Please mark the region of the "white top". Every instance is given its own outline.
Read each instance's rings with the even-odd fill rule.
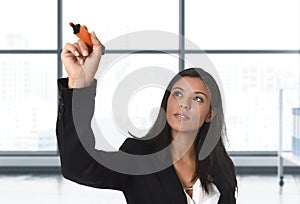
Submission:
[[[198,178],[193,186],[193,189],[192,198],[187,194],[185,190],[184,191],[187,198],[187,203],[190,204],[217,204],[220,196],[220,193],[217,188],[213,183],[211,184],[212,186],[210,193],[208,195],[205,191],[205,189],[202,189],[201,183],[199,178]]]

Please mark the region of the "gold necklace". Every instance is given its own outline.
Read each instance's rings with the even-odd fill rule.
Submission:
[[[189,188],[184,188],[185,191],[188,191],[193,190],[193,187],[187,187]]]

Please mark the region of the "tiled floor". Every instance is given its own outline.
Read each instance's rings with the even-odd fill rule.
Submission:
[[[239,187],[238,200],[238,204],[261,204],[259,203],[266,204],[300,204],[300,176],[286,175],[284,179],[285,183],[281,189],[279,186],[279,182],[276,175],[270,176],[247,176],[243,175],[238,178]]]
[[[117,191],[98,189],[83,186],[69,181],[63,178],[59,175],[0,175],[0,204],[7,204],[80,204],[124,204],[126,203],[122,193]],[[295,176],[291,175],[285,175],[285,184],[282,189],[279,187],[276,175],[264,176],[243,175],[238,177],[239,190],[238,197],[238,204],[300,204],[300,175]]]

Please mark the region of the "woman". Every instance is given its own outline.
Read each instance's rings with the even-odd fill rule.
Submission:
[[[62,52],[61,57],[68,74],[68,78],[58,80],[59,92],[59,109],[56,129],[63,177],[84,185],[100,188],[113,189],[122,191],[128,204],[179,203],[232,204],[236,203],[235,193],[237,188],[236,174],[234,165],[226,152],[223,142],[225,135],[225,128],[221,97],[218,86],[212,76],[203,70],[198,68],[187,69],[176,75],[169,84],[162,100],[161,109],[156,121],[152,128],[144,138],[140,139],[128,138],[120,148],[120,151],[136,155],[145,155],[157,152],[170,146],[167,157],[171,160],[171,164],[158,171],[142,175],[122,173],[109,168],[96,161],[85,149],[78,137],[79,134],[90,138],[88,144],[93,147],[95,143],[90,123],[94,112],[94,102],[97,82],[94,78],[101,58],[101,44],[93,31],[90,36],[94,48],[88,48],[81,40],[73,44],[66,44]],[[74,125],[73,117],[74,109],[79,109],[81,113],[79,121]],[[76,105],[72,104],[74,90],[81,99]],[[98,154],[111,155],[107,152],[97,151]],[[138,165],[128,165],[138,169]],[[79,124],[80,130],[74,127]]]

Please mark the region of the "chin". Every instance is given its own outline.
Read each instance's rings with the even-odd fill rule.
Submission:
[[[178,133],[182,133],[186,134],[191,133],[198,132],[199,128],[198,130],[198,127],[196,128],[192,128],[189,126],[190,127],[185,127],[179,126],[181,127],[175,126],[171,126],[170,124],[170,126],[172,130],[173,131]]]

